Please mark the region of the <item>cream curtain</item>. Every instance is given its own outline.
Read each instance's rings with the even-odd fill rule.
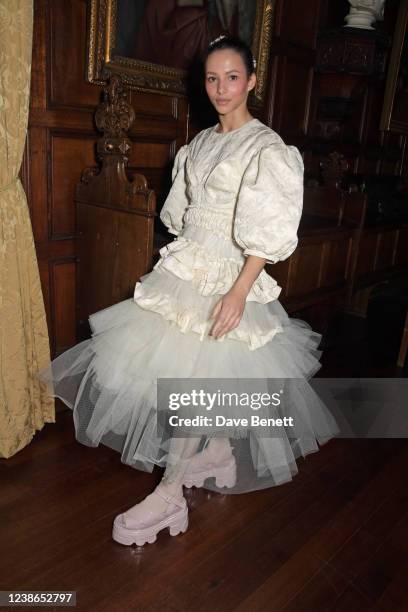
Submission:
[[[28,444],[37,430],[41,429],[46,422],[55,422],[54,400],[48,397],[36,377],[36,373],[49,363],[49,343],[42,295],[30,218],[25,194],[18,176],[21,164],[26,135],[29,97],[32,44],[33,12],[33,0],[0,0],[0,457],[6,458],[13,455]]]

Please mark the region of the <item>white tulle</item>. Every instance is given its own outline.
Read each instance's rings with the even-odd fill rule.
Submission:
[[[152,471],[155,464],[166,468],[171,440],[157,433],[157,392],[156,383],[158,378],[237,378],[237,389],[242,378],[310,378],[319,368],[319,337],[305,322],[289,318],[277,300],[265,305],[248,303],[274,321],[279,331],[260,348],[250,351],[247,343],[229,338],[217,339],[193,330],[181,332],[180,321],[173,321],[149,309],[144,309],[129,299],[93,315],[90,320],[93,332],[92,338],[79,344],[57,358],[42,378],[48,382],[51,393],[60,398],[73,409],[76,437],[81,443],[95,447],[102,443],[118,451],[122,462],[137,469]],[[290,437],[279,431],[272,437],[264,437],[257,428],[226,430],[225,435],[230,438],[238,466],[239,477],[235,487],[221,492],[238,493],[264,488],[285,482],[297,473],[296,458],[318,450],[318,444],[324,443],[336,433],[336,424],[308,384],[296,394],[285,416],[291,416],[297,426]],[[186,296],[187,290],[184,281],[173,280],[174,293]],[[211,479],[204,485],[211,490],[219,490]],[[272,407],[267,415],[276,418],[280,414]],[[155,273],[154,277],[162,287],[161,273]],[[225,416],[235,416],[224,410]],[[203,434],[202,443],[207,441]]]

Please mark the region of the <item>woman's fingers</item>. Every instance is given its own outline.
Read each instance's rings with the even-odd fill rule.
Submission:
[[[214,308],[212,313],[209,318],[215,319],[215,320],[208,334],[214,336],[214,332],[216,328],[218,329],[220,325],[220,315],[222,308],[222,297],[217,303]]]
[[[226,308],[221,308],[215,322],[210,331],[210,335],[217,338],[223,335],[238,325],[241,317],[237,313],[233,311],[229,313]]]
[[[238,326],[240,320],[235,317],[234,319],[228,320],[224,323],[221,323],[220,327],[219,328],[215,328],[213,334],[214,338],[219,338],[233,329]]]
[[[227,333],[239,325],[245,306],[245,300],[237,299],[236,295],[229,292],[222,297],[217,303],[211,315],[215,320],[209,332],[209,334],[215,338],[218,338]]]
[[[220,299],[215,306],[211,315],[210,318],[216,318],[220,311],[222,307],[222,299]]]

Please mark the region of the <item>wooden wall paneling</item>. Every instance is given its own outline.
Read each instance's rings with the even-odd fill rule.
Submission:
[[[162,169],[166,167],[169,161],[172,151],[175,147],[175,140],[165,141],[164,139],[161,141],[150,141],[146,140],[133,143],[132,152],[129,158],[129,167],[146,168],[144,169],[158,168]]]
[[[53,348],[55,354],[59,354],[71,346],[76,343],[76,302],[75,287],[76,279],[75,277],[76,265],[74,260],[66,259],[68,260],[54,261],[51,268],[51,287],[53,298],[53,314],[52,318],[53,332]]]
[[[338,238],[326,242],[323,254],[323,262],[319,284],[320,287],[332,287],[346,283],[348,276],[348,272],[350,264],[352,243],[352,236],[346,236],[342,233]]]
[[[406,136],[402,136],[401,145],[402,156],[400,168],[400,174],[402,178],[406,181],[408,177],[408,139]]]
[[[90,4],[85,0],[48,0],[47,6],[48,28],[48,49],[49,69],[47,81],[48,103],[48,108],[52,109],[65,108],[82,108],[93,111],[99,100],[100,88],[85,82],[86,62],[87,10]]]
[[[317,31],[320,19],[320,13],[322,0],[308,0],[306,9],[304,2],[297,0],[283,0],[279,23],[279,36],[291,43],[306,47],[315,48]]]
[[[350,118],[345,124],[342,138],[343,142],[353,144],[357,146],[362,144],[364,136],[368,99],[368,88],[366,82],[364,82],[357,85],[352,93],[352,97],[351,101],[352,107],[352,113]]]
[[[310,103],[313,81],[313,67],[315,54],[314,49],[320,14],[321,0],[311,0],[306,12],[298,0],[277,0],[275,16],[275,36],[272,40],[271,47],[272,69],[265,114],[268,124],[280,134],[284,140],[303,149],[308,128]]]
[[[290,269],[292,258],[291,257],[284,261],[278,262],[275,264],[266,264],[265,271],[273,277],[276,280],[278,284],[282,289],[279,299],[283,298],[287,296],[288,288],[288,284],[290,276]]]
[[[47,85],[47,22],[48,0],[34,0],[34,16],[33,47],[31,73],[30,102],[30,110],[36,108],[41,109],[45,109],[47,104],[46,83]]]
[[[84,168],[96,165],[95,158],[95,134],[79,134],[66,131],[50,131],[49,135],[50,161],[49,183],[50,235],[51,240],[74,238],[75,234],[75,214],[74,197],[75,187],[80,178]]]
[[[31,219],[34,237],[35,241],[37,245],[44,243],[48,240],[48,216],[47,193],[47,135],[45,130],[40,128],[30,128],[27,139],[28,150],[28,154],[30,162],[29,183],[27,194],[30,201]]]
[[[50,129],[64,129],[74,131],[83,131],[91,132],[95,131],[94,116],[94,112],[73,109],[53,110],[46,110],[31,108],[28,122],[30,127],[40,127]]]
[[[408,265],[408,227],[402,228],[398,230],[398,238],[396,247],[395,262],[396,265]]]
[[[378,233],[374,231],[367,231],[362,234],[360,242],[357,262],[356,267],[356,281],[358,282],[359,278],[373,271],[374,271],[377,254]]]
[[[285,139],[292,144],[300,144],[304,141],[308,128],[310,101],[313,79],[313,70],[311,65],[307,62],[299,61],[296,57],[286,56],[281,56],[278,61],[277,82],[277,93],[273,118],[273,123],[272,127]]]
[[[343,26],[345,24],[344,17],[348,14],[350,7],[348,0],[322,0],[320,11],[319,28],[322,29],[334,28]]]
[[[129,133],[129,137],[133,140],[137,141],[142,138],[146,138],[159,140],[169,140],[178,137],[183,145],[186,138],[186,117],[182,118],[178,118],[174,116],[166,116],[160,113],[156,116],[150,112],[149,114],[140,111],[136,116],[135,121]]]
[[[401,156],[398,174],[403,177],[406,177],[407,157],[407,136],[405,135],[401,135],[400,138],[400,144]]]
[[[307,64],[298,63],[287,58],[285,65],[285,89],[282,93],[282,106],[281,113],[280,130],[287,135],[292,143],[296,138],[302,139],[307,135],[308,128],[310,101],[313,79],[313,68]]]
[[[380,231],[378,236],[377,251],[375,265],[375,271],[383,270],[393,265],[395,256],[395,251],[398,234],[396,229],[390,229],[388,230]]]
[[[291,298],[311,293],[319,287],[319,282],[321,275],[321,269],[323,257],[323,243],[319,240],[317,243],[312,240],[304,239],[300,243],[295,252],[291,257],[291,275],[290,284],[287,288],[286,293],[287,298]]]
[[[367,100],[365,118],[363,129],[363,150],[359,162],[358,172],[370,174],[378,174],[380,170],[380,159],[382,154],[383,138],[379,130],[379,126],[382,107],[383,94],[383,90],[377,82],[371,81],[367,89]]]
[[[175,153],[178,148],[176,137],[166,142],[163,138],[162,141],[139,141],[133,144],[132,153],[129,160],[129,172],[134,173],[138,172],[144,175],[148,182],[150,188],[154,190],[157,195],[157,215],[160,211],[164,200],[171,186],[171,174]],[[159,224],[158,218],[156,223]]]
[[[402,154],[403,138],[400,134],[390,133],[384,133],[383,138],[383,142],[382,157],[380,167],[380,175],[400,175],[402,159],[403,155]]]
[[[141,116],[145,118],[153,118],[154,121],[163,120],[172,122],[177,121],[178,118],[186,115],[186,101],[173,95],[160,95],[148,92],[142,92],[134,90],[129,90],[129,101],[134,109],[136,117]]]

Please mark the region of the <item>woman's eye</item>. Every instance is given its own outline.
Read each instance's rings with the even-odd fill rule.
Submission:
[[[215,81],[215,77],[211,76],[207,77],[207,79],[209,82],[213,82]]]
[[[231,80],[235,80],[239,77],[236,75],[230,75],[229,79],[230,78]]]

